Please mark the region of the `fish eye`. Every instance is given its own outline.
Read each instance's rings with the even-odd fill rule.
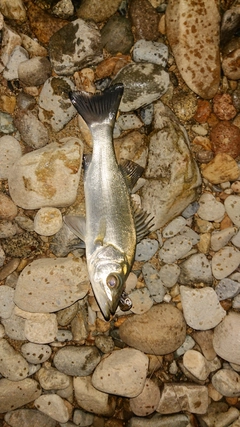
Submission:
[[[116,275],[112,274],[110,274],[107,278],[106,282],[109,287],[109,288],[113,288],[117,286],[118,285],[120,281],[118,277]]]

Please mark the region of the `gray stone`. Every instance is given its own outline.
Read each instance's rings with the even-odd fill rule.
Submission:
[[[229,227],[222,230],[213,232],[211,235],[211,246],[212,250],[217,251],[224,247],[224,246],[228,244],[228,243],[237,232],[238,231],[237,227]]]
[[[153,265],[149,263],[145,263],[143,266],[142,271],[143,277],[150,294],[154,301],[158,303],[163,301],[164,296],[166,292],[166,288],[165,288],[160,276],[160,271],[157,270]]]
[[[162,234],[164,238],[169,238],[173,237],[177,234],[183,229],[187,222],[186,219],[181,216],[179,216],[174,219],[165,227],[164,228]]]
[[[230,369],[220,369],[213,375],[212,379],[212,383],[214,387],[218,392],[224,396],[231,397],[240,396],[240,375],[236,372]]]
[[[240,197],[237,195],[229,195],[226,199],[224,203],[226,211],[228,215],[234,224],[235,225],[238,227],[240,227]]]
[[[219,280],[225,278],[235,271],[235,269],[239,266],[240,262],[240,251],[234,247],[226,246],[225,247],[221,249],[213,255],[212,260],[212,272],[215,278]]]
[[[0,178],[3,179],[7,179],[14,163],[22,156],[22,152],[21,147],[18,141],[14,137],[9,135],[5,135],[0,138]]]
[[[32,364],[36,364],[43,363],[49,359],[51,355],[52,351],[50,346],[48,345],[42,345],[28,342],[23,344],[21,348],[21,352],[26,360],[30,363]]]
[[[112,15],[104,26],[101,31],[101,39],[102,45],[107,51],[113,55],[120,52],[123,54],[128,54],[134,42],[133,34],[132,34],[130,21],[124,16]]]
[[[132,56],[133,54],[133,60],[136,62],[148,62],[157,64],[166,67],[167,63],[168,55],[168,48],[165,44],[158,42],[147,40],[141,39],[136,42],[133,47]]]
[[[38,382],[30,378],[23,379],[22,381],[11,381],[5,378],[0,380],[0,413],[4,413],[15,409],[32,402],[41,395],[41,389]],[[11,399],[8,397],[11,396]]]
[[[5,329],[5,333],[10,339],[23,341],[26,340],[25,327],[26,320],[14,314],[14,311],[8,319],[2,319],[1,323],[2,323]]]
[[[240,334],[240,313],[236,312],[230,311],[226,317],[222,321],[214,330],[213,345],[214,349],[219,356],[225,360],[229,362],[239,364],[240,358],[240,350],[239,346]]]
[[[30,59],[20,63],[18,69],[18,76],[22,83],[27,86],[39,86],[45,82],[51,75],[51,66],[50,61],[45,57],[39,56],[35,56]]]
[[[44,394],[46,395],[42,395],[35,400],[34,404],[38,410],[39,410],[55,420],[59,422],[64,423],[68,421],[70,417],[70,414],[67,406],[62,398],[56,394]]]
[[[22,355],[11,346],[6,339],[0,339],[0,358],[1,362],[0,367],[0,372],[2,376],[12,381],[18,381],[22,380],[28,376],[28,364]]]
[[[166,240],[163,245],[159,252],[159,257],[164,263],[168,263],[171,264],[178,260],[179,259],[183,258],[192,248],[192,243],[187,237],[178,235],[173,237]]]
[[[49,141],[49,136],[47,128],[44,125],[31,111],[20,110],[15,114],[14,124],[20,133],[22,140],[29,146],[35,149],[38,149],[45,146]]]
[[[189,427],[189,419],[187,415],[181,414],[165,416],[160,414],[154,414],[150,419],[139,417],[132,417],[129,421],[127,425],[129,427],[170,427],[168,426],[175,427]]]
[[[14,289],[8,286],[3,285],[1,286],[0,287],[0,317],[6,319],[10,317],[14,308],[15,305],[14,304],[13,297],[14,299]]]
[[[151,379],[147,378],[145,382],[144,387],[142,391],[138,396],[134,397],[129,400],[131,410],[132,410],[135,415],[143,416],[147,416],[155,411],[159,403],[160,397],[160,390],[157,384],[154,383]]]
[[[213,279],[212,275],[210,263],[207,258],[204,254],[197,253],[199,254],[194,254],[180,264],[179,265],[180,268],[179,283],[186,285],[193,285],[196,283],[200,283],[202,282],[206,284],[212,284]]]
[[[70,384],[70,377],[54,368],[49,364],[51,363],[45,363],[45,365],[38,371],[37,376],[38,379],[41,386],[44,390],[59,390],[66,389]]]
[[[145,238],[138,243],[136,249],[135,260],[140,261],[147,261],[151,259],[154,255],[156,252],[158,248],[158,244],[157,240],[152,239],[148,238]]]
[[[67,375],[76,376],[87,376],[92,373],[96,366],[99,362],[101,358],[99,352],[97,348],[93,346],[88,347],[82,346],[75,347],[73,346],[64,347],[57,352],[54,357],[54,363],[57,369]]]
[[[177,282],[179,277],[180,271],[180,269],[178,265],[176,264],[166,264],[162,266],[159,273],[160,277],[161,280],[166,287],[169,288],[173,287]]]
[[[220,301],[226,299],[235,297],[240,291],[240,283],[229,278],[225,278],[225,279],[220,280],[216,286],[215,289],[216,294],[217,294]]]
[[[225,213],[225,209],[223,204],[221,202],[217,201],[213,194],[209,193],[210,192],[206,192],[201,195],[201,196],[199,200],[199,208],[197,212],[200,218],[204,220],[220,222],[223,218]]]
[[[153,299],[151,298],[149,290],[145,287],[146,288],[138,289],[134,290],[128,295],[130,299],[132,304],[131,311],[136,314],[142,314],[146,312],[152,307],[153,303]]]
[[[56,427],[56,421],[39,411],[34,409],[18,409],[14,411],[7,412],[4,417],[5,421],[12,427]]]
[[[163,387],[159,404],[157,410],[159,412],[162,414],[170,414],[182,411],[187,411],[193,413],[200,414],[204,414],[208,407],[208,390],[206,386],[188,383],[165,383]]]
[[[11,80],[18,79],[18,68],[20,63],[24,61],[28,60],[29,56],[27,51],[22,47],[20,46],[16,46],[12,51],[5,69],[3,73],[3,77],[7,80]]]
[[[95,338],[95,344],[98,349],[103,353],[109,353],[112,351],[113,351],[115,345],[113,340],[112,337],[103,335],[97,335]]]

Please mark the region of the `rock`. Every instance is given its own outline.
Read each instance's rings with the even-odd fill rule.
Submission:
[[[2,220],[6,220],[10,221],[14,219],[17,215],[18,211],[17,207],[8,196],[3,193],[0,193],[0,219]]]
[[[89,412],[109,417],[113,415],[116,405],[116,397],[101,392],[94,387],[93,387],[90,376],[85,377],[74,377],[73,381],[75,397],[79,406]]]
[[[212,379],[212,383],[215,389],[224,396],[232,397],[239,396],[240,394],[240,375],[236,372],[230,369],[220,369],[213,375]]]
[[[34,219],[34,231],[39,234],[45,236],[50,236],[55,234],[61,229],[62,225],[62,215],[60,210],[56,208],[52,208],[46,207],[45,208],[41,208],[37,213]]]
[[[220,201],[219,203],[211,193],[206,192],[201,195],[201,196],[199,200],[199,208],[197,212],[201,219],[203,219],[209,221],[214,221],[219,222],[223,219],[225,211],[224,206]]]
[[[131,160],[137,163],[141,166],[145,168],[147,163],[147,159],[148,153],[146,136],[135,130],[135,131],[130,132],[123,136],[124,137],[119,138],[114,141],[114,146],[117,158],[119,162],[123,160]],[[120,116],[118,122],[120,121],[120,128],[125,127],[124,131],[129,129],[126,129],[124,124],[121,124],[124,122],[127,115],[125,114]]]
[[[127,348],[121,350],[115,351],[101,360],[101,361],[94,371],[92,378],[92,385],[99,390],[103,392],[126,397],[136,397],[142,392],[147,374],[148,364],[148,360],[147,356],[138,350]],[[134,366],[134,371],[132,370],[132,366]]]
[[[117,54],[120,52],[123,54],[128,54],[134,42],[130,22],[126,17],[114,15],[107,22],[101,31],[101,42],[103,47],[112,55]]]
[[[213,99],[213,111],[220,120],[230,120],[234,118],[236,116],[237,112],[233,104],[233,101],[230,94],[226,93],[222,94],[216,94]]]
[[[37,377],[41,386],[44,390],[59,390],[66,389],[70,384],[70,377],[54,368],[49,364],[45,364],[37,373]]]
[[[22,156],[22,152],[21,147],[18,141],[13,137],[9,135],[5,135],[0,138],[0,178],[3,179],[7,179],[11,171],[11,169],[14,163]]]
[[[5,134],[10,134],[16,131],[16,130],[13,124],[13,118],[11,115],[0,111],[0,131]]]
[[[107,4],[100,4],[97,0],[91,1],[93,0],[83,0],[81,3],[80,7],[78,7],[77,12],[78,17],[83,19],[86,20],[92,20],[96,22],[101,22],[106,20],[115,13],[120,5],[121,1],[122,0],[109,0]]]
[[[192,248],[192,243],[187,237],[178,235],[173,237],[166,240],[163,245],[159,252],[159,257],[164,263],[168,263],[171,264],[178,260],[179,259],[184,257]]]
[[[156,410],[161,414],[171,414],[174,412],[186,411],[199,414],[204,414],[208,407],[208,391],[206,386],[192,384],[190,383],[165,383],[162,392],[159,404]]]
[[[160,277],[161,270],[159,271],[153,267],[151,263],[146,263],[143,265],[142,272],[143,276],[147,287],[153,300],[158,303],[162,302],[165,294],[166,292],[166,288],[165,288],[162,280]],[[130,297],[131,299],[132,301],[132,297]],[[140,314],[142,313],[137,313]]]
[[[158,355],[164,355],[174,351],[184,342],[186,334],[186,328],[184,319],[181,312],[176,308],[169,304],[157,304],[151,308],[148,312],[141,315],[135,315],[129,318],[120,326],[119,330],[120,338],[128,345],[146,353]]]
[[[228,154],[224,153],[219,153],[207,164],[201,166],[201,169],[203,177],[213,184],[219,184],[228,181],[233,181],[239,178],[240,172],[237,162]]]
[[[223,120],[213,127],[210,136],[212,144],[213,150],[216,154],[219,153],[225,153],[229,155],[234,158],[238,157],[240,153],[240,129],[236,126],[227,120]]]
[[[36,364],[43,363],[49,359],[51,355],[52,351],[50,346],[46,345],[42,345],[29,342],[27,342],[21,346],[21,352],[26,360],[30,363],[32,364]]]
[[[214,330],[213,343],[214,349],[219,356],[228,362],[235,363],[239,364],[240,351],[238,343],[239,342],[240,330],[239,326],[240,324],[240,314],[237,312],[230,311],[226,317],[222,321]]]
[[[57,312],[57,316],[58,324],[61,326],[66,326],[73,320],[77,313],[79,308],[79,306],[78,302],[75,302],[75,303],[64,309],[60,310]]]
[[[1,13],[7,18],[10,19],[15,20],[22,23],[26,20],[26,10],[22,1],[23,0],[14,0],[10,5],[7,0],[3,0],[1,3],[0,8]]]
[[[228,79],[235,80],[239,80],[240,76],[238,65],[239,60],[240,56],[240,49],[238,48],[237,48],[227,55],[223,57],[222,63],[222,67],[224,74]]]
[[[43,147],[49,142],[49,136],[47,128],[45,127],[31,111],[19,110],[15,116],[14,123],[16,127],[20,133],[22,140],[29,146],[36,149]]]
[[[214,404],[210,404],[206,414],[202,415],[201,416],[201,421],[199,422],[204,422],[206,426],[207,427],[211,427],[215,422],[215,425],[224,426],[231,425],[231,427],[237,427],[239,426],[239,422],[234,423],[234,421],[238,419],[239,421],[239,411],[234,407],[230,407],[228,411],[224,406],[223,402],[219,402],[217,405],[213,403]],[[216,393],[218,393],[217,390]]]
[[[49,42],[49,54],[51,63],[55,72],[60,75],[71,75],[76,71],[89,65],[94,65],[102,60],[102,53],[100,37],[100,33],[96,25],[91,22],[86,22],[82,19],[79,18],[69,23],[52,35],[52,36]]]
[[[240,291],[240,283],[236,281],[229,279],[230,278],[226,278],[219,281],[215,288],[215,292],[216,292],[220,301],[223,300],[230,298],[234,298]]]
[[[150,298],[150,293],[148,289],[147,288],[143,288],[141,289],[137,289],[132,291],[128,296],[130,299],[132,304],[131,311],[136,314],[142,314],[146,312],[152,307],[153,303],[153,301],[151,297]]]
[[[174,286],[177,283],[180,272],[180,269],[178,265],[176,264],[167,264],[162,266],[159,273],[161,281],[162,281],[165,287],[170,288]]]
[[[228,244],[228,243],[236,233],[238,229],[236,228],[238,227],[228,227],[222,230],[213,232],[211,236],[211,246],[212,250],[217,251],[219,250]]]
[[[0,380],[0,413],[4,413],[8,411],[13,410],[34,401],[37,398],[41,395],[41,389],[38,382],[30,378],[23,379],[22,381],[11,381],[5,378]],[[11,396],[11,399],[8,397]]]
[[[16,204],[26,209],[36,209],[47,206],[53,207],[66,206],[70,205],[75,201],[80,177],[82,153],[82,148],[78,140],[72,138],[61,145],[55,143],[51,143],[44,147],[26,154],[16,161],[9,174],[9,189],[11,197]],[[48,163],[48,168],[45,167]]]
[[[210,102],[206,100],[198,99],[197,104],[197,110],[194,116],[194,119],[199,123],[206,123],[212,111]]]
[[[134,35],[137,40],[141,39],[150,40],[156,40],[159,36],[158,25],[160,17],[157,12],[148,0],[132,0],[129,6],[129,15],[133,29]]]
[[[212,284],[213,278],[211,270],[211,266],[210,263],[205,255],[198,253],[199,254],[194,254],[189,257],[184,261],[179,264],[180,270],[180,275],[178,280],[180,284],[190,285],[191,286],[197,283],[201,283],[202,282],[208,284]]]
[[[175,358],[178,358],[185,354],[186,352],[194,347],[196,343],[195,342],[191,337],[190,335],[186,335],[186,338],[183,344],[174,352]],[[173,361],[171,366],[173,370],[174,371],[170,373],[176,373],[177,371],[177,366],[175,361]],[[176,372],[175,369],[175,365],[176,367]]]
[[[6,319],[10,317],[15,306],[13,301],[14,295],[14,289],[8,286],[3,285],[1,286],[0,287],[0,317],[4,319]]]
[[[19,381],[25,379],[28,375],[28,364],[22,355],[11,346],[6,339],[0,339],[0,355],[1,363],[0,372],[2,376],[12,381]]]
[[[183,357],[183,364],[186,369],[199,380],[204,381],[205,381],[210,373],[210,369],[209,369],[207,361],[203,355],[199,352],[195,350],[187,350]]]
[[[72,104],[69,98],[69,92],[75,89],[74,85],[70,79],[66,77],[51,77],[47,80],[46,80],[41,90],[38,101],[39,105],[39,118],[41,122],[49,124],[55,132],[60,131],[76,114],[76,110]]]
[[[146,39],[141,39],[136,42],[133,47],[132,56],[133,54],[133,60],[136,62],[148,62],[157,64],[166,67],[167,63],[168,55],[168,48],[165,44],[158,42],[150,41],[144,40]]]
[[[56,394],[44,394],[46,395],[42,395],[35,400],[34,404],[38,410],[39,410],[55,420],[62,423],[66,423],[69,419],[70,415],[68,407],[65,403],[65,402],[61,397]]]
[[[96,366],[100,361],[100,356],[99,352],[97,348],[93,346],[90,347],[86,346],[82,346],[76,347],[72,346],[64,347],[57,352],[54,357],[54,364],[59,371],[71,376],[87,376],[92,373]]]
[[[193,289],[186,286],[180,286],[181,299],[183,310],[184,316],[186,321],[189,326],[197,330],[205,330],[210,329],[214,327],[224,318],[226,314],[225,310],[221,307],[216,294],[213,288],[207,287],[200,289]]]
[[[147,105],[158,99],[167,91],[169,83],[169,75],[160,65],[149,63],[140,63],[132,63],[127,65],[121,69],[111,83],[123,83],[125,90],[119,107],[120,111],[125,112],[131,111]]]
[[[162,234],[164,238],[170,238],[182,231],[187,222],[186,219],[181,216],[179,216],[174,219],[165,227],[164,226],[163,232]]]
[[[48,52],[47,49],[42,46],[37,40],[32,38],[25,34],[21,33],[22,45],[28,52],[29,54],[32,58],[38,56],[42,57],[46,57],[48,56]],[[44,71],[42,75],[46,74],[45,73]],[[40,64],[44,64],[44,60],[43,62]],[[30,74],[31,76],[33,75],[31,74]],[[37,77],[36,77],[37,79],[39,78]]]
[[[114,342],[112,338],[113,337],[102,335],[97,335],[95,339],[95,344],[96,346],[101,352],[106,354],[112,352],[114,349]]]
[[[161,227],[178,215],[191,203],[194,201],[198,194],[198,190],[201,183],[199,171],[189,149],[189,143],[187,135],[177,122],[175,117],[171,111],[160,102],[155,105],[154,125],[155,129],[151,135],[150,139],[148,164],[145,173],[147,180],[142,190],[142,205],[145,210],[154,216],[154,225],[153,229],[157,229]]]
[[[189,420],[188,416],[181,414],[174,415],[164,416],[160,414],[155,414],[149,419],[148,419],[140,417],[133,417],[129,420],[128,427],[156,427],[156,425],[159,427],[165,427],[169,426],[174,427],[188,427],[189,425]]]
[[[151,379],[147,378],[143,389],[141,393],[137,396],[133,398],[130,398],[130,408],[133,412],[135,414],[141,416],[146,416],[154,412],[156,409],[159,403],[160,397],[160,392],[159,388]]]
[[[174,105],[173,106],[173,110],[179,120],[187,121],[193,118],[196,112],[197,106],[197,100],[195,95],[191,93],[179,92],[181,93],[176,94],[175,99]]]
[[[236,270],[240,262],[240,254],[239,250],[233,247],[229,246],[225,246],[225,247],[221,249],[213,255],[212,260],[212,272],[214,277],[219,280],[225,278],[235,271]]]
[[[20,63],[18,69],[18,76],[22,83],[27,86],[39,86],[45,82],[51,75],[51,65],[49,61],[46,57],[42,56],[35,56],[30,59]]]
[[[192,336],[197,343],[200,347],[202,351],[203,354],[208,361],[214,360],[216,356],[216,353],[213,347],[213,331],[211,330],[208,330],[204,331],[195,331]]]
[[[81,258],[43,258],[34,261],[26,266],[19,277],[15,293],[14,301],[22,310],[31,311],[36,313],[40,312],[45,313],[54,312],[69,306],[86,295],[89,287],[88,280],[88,275],[86,265]]]
[[[171,0],[168,4],[166,11],[166,29],[167,37],[174,55],[176,63],[182,77],[189,87],[202,98],[207,99],[211,99],[216,93],[218,89],[220,81],[219,39],[219,27],[220,17],[217,6],[214,0],[204,0],[199,7],[199,4],[191,4],[184,0]],[[202,66],[203,63],[209,64],[204,70]]]
[[[238,227],[240,227],[240,197],[237,195],[231,195],[227,197],[224,203],[227,214],[235,225]]]
[[[153,239],[147,238],[146,238],[142,240],[137,244],[136,249],[135,260],[140,261],[145,261],[145,262],[151,259],[157,251],[158,249],[158,241]]]
[[[12,315],[7,319],[2,319],[2,321],[1,322],[5,329],[5,335],[9,338],[14,340],[18,340],[25,341],[26,339],[25,330],[25,326],[26,320],[12,313]]]
[[[53,342],[56,337],[58,329],[57,322],[55,314],[41,313],[30,313],[22,312],[21,316],[26,317],[26,321],[24,330],[26,338],[30,341],[34,343],[41,344],[49,343]]]
[[[6,413],[4,418],[7,423],[12,427],[21,427],[19,426],[26,427],[56,427],[56,421],[52,419],[38,410],[30,409],[16,409],[18,410],[8,412]]]
[[[18,68],[20,63],[29,59],[29,57],[28,53],[24,48],[20,46],[16,46],[12,51],[10,55],[5,69],[3,72],[3,77],[7,80],[13,80],[18,79]]]
[[[74,412],[73,417],[73,423],[74,421],[75,425],[90,426],[94,423],[94,415],[88,412],[87,413],[84,411],[80,409],[76,409]]]

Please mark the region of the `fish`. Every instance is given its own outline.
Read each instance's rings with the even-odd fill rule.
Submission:
[[[74,234],[79,237],[85,246],[87,266],[90,280],[94,295],[105,320],[109,320],[115,313],[122,295],[125,300],[126,296],[123,292],[126,280],[131,270],[134,261],[137,242],[149,233],[151,220],[146,212],[141,210],[133,201],[131,195],[132,189],[143,172],[143,167],[129,160],[125,160],[121,164],[117,163],[113,142],[113,130],[119,106],[124,89],[123,84],[119,83],[111,86],[101,93],[97,94],[91,94],[81,91],[72,91],[69,95],[71,101],[88,126],[92,137],[93,147],[91,155],[84,155],[84,189],[86,213],[86,217],[70,215],[65,217],[64,221]]]

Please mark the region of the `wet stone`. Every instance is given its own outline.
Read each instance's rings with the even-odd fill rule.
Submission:
[[[54,357],[54,364],[58,370],[68,375],[75,376],[87,376],[92,373],[96,366],[100,360],[100,355],[98,349],[95,347],[88,347],[82,346],[76,347],[72,346],[68,346],[59,350]]]
[[[110,18],[101,31],[101,41],[102,45],[107,51],[113,55],[119,53],[125,54],[129,53],[134,41],[129,20],[122,16],[117,16],[115,15]]]
[[[157,64],[166,67],[167,63],[168,55],[168,47],[164,44],[159,42],[149,41],[142,39],[136,42],[133,47],[133,53],[132,51],[133,59],[136,62],[148,62]]]

